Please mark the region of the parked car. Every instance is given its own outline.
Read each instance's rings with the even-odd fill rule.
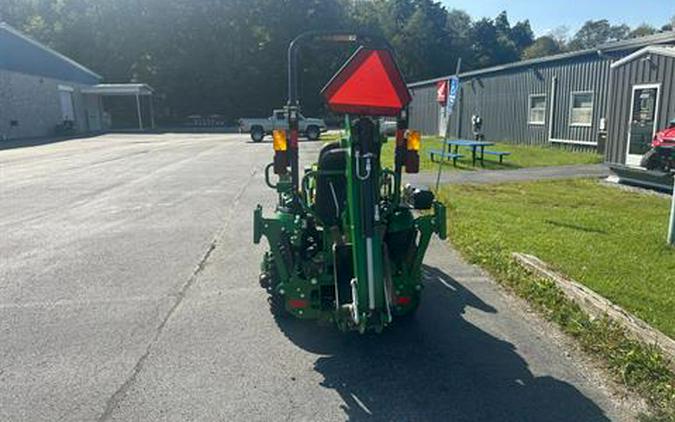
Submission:
[[[288,129],[288,123],[285,110],[274,110],[272,117],[266,118],[243,118],[239,120],[239,124],[241,132],[248,132],[254,142],[261,142],[266,135],[271,135],[274,130],[281,129]],[[312,141],[320,139],[320,134],[328,130],[326,124],[322,119],[314,118],[307,118],[300,114],[299,124],[300,134],[305,136]]]
[[[642,158],[641,166],[649,170],[670,171],[675,171],[675,118],[669,122],[669,127],[657,133],[652,142],[651,148]]]

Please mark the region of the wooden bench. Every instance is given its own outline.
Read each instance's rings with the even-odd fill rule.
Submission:
[[[485,150],[484,149],[483,154],[487,154],[492,155],[499,156],[499,162],[500,164],[503,163],[503,159],[506,155],[507,156],[511,155],[511,152],[503,152],[497,151]]]
[[[441,150],[430,150],[429,153],[431,161],[434,162],[434,156],[439,156],[448,160],[451,159],[453,160],[453,165],[456,166],[456,160],[463,157],[463,155],[447,151],[445,152]]]

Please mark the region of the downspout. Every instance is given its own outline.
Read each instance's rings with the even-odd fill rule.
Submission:
[[[457,139],[461,139],[462,122],[463,104],[463,88],[461,85],[461,79],[458,86],[457,111]]]
[[[557,77],[555,74],[552,78],[551,83],[550,108],[549,113],[548,136],[548,142],[551,143],[553,138],[554,130],[555,105],[556,98],[557,82]]]

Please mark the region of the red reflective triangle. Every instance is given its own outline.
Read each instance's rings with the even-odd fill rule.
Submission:
[[[372,50],[364,48],[360,48],[331,80],[322,91],[330,109],[338,113],[386,116],[397,116],[403,108],[409,104],[412,99],[400,72],[397,67],[390,52],[386,50]]]

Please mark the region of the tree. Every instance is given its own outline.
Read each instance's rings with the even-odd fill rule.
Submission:
[[[569,50],[589,49],[608,42],[617,41],[627,38],[631,28],[624,24],[613,26],[605,19],[595,21],[590,20],[584,23],[580,30],[573,37],[569,45]]]
[[[671,31],[675,30],[675,14],[672,18],[671,16],[670,22],[666,24],[661,27],[661,31]]]
[[[531,59],[535,58],[548,56],[562,52],[562,49],[558,42],[550,36],[543,36],[536,39],[534,43],[523,51],[522,55],[522,59]]]
[[[652,35],[658,32],[658,30],[654,27],[648,24],[644,23],[630,31],[628,37],[631,38],[641,37],[645,36]]]
[[[565,50],[570,37],[569,35],[570,31],[569,27],[565,25],[560,26],[556,27],[550,31],[547,35],[551,37],[554,41],[555,40],[562,50]]]
[[[478,67],[485,67],[517,61],[521,56],[523,49],[527,47],[533,43],[533,34],[528,21],[518,22],[515,26],[511,27],[506,12],[502,12],[493,20],[485,18],[477,21],[473,24],[472,36],[473,42],[472,48],[474,57],[473,62]]]
[[[529,20],[526,20],[521,22],[516,23],[511,29],[510,34],[510,39],[515,43],[516,47],[519,51],[523,51],[534,43],[534,34],[531,28]]]
[[[181,122],[188,114],[220,114],[231,120],[246,115],[267,115],[273,108],[283,105],[286,97],[286,50],[290,41],[304,31],[316,29],[344,29],[366,31],[383,36],[393,45],[400,67],[408,80],[418,80],[453,73],[458,57],[463,59],[463,71],[557,53],[565,49],[567,29],[535,40],[528,20],[511,25],[506,11],[491,19],[473,20],[461,10],[448,10],[437,0],[40,0],[0,0],[2,19],[33,37],[103,75],[107,82],[145,81],[155,88],[161,120],[167,123]],[[325,110],[318,91],[353,51],[353,46],[321,45],[304,49],[301,62],[302,73],[300,91],[304,111],[308,114],[323,114]],[[575,48],[584,48],[628,36],[630,31],[625,25],[612,26],[606,21],[588,21],[574,37]],[[639,27],[630,34],[634,35],[652,29]]]
[[[452,49],[454,55],[453,59],[456,60],[461,57],[463,61],[463,69],[474,68],[471,46],[473,41],[472,36],[472,18],[465,12],[460,10],[454,9],[448,12],[446,23],[446,30],[449,41],[448,49]],[[454,68],[449,69],[454,71]]]
[[[454,11],[449,13],[439,2],[431,0],[373,0],[373,1],[357,3],[354,9],[358,11],[353,17],[353,25],[355,29],[368,30],[387,38],[394,48],[401,68],[407,79],[412,80],[426,79],[450,72],[454,67],[458,57],[462,57],[466,60],[470,44],[470,18],[465,13]]]

